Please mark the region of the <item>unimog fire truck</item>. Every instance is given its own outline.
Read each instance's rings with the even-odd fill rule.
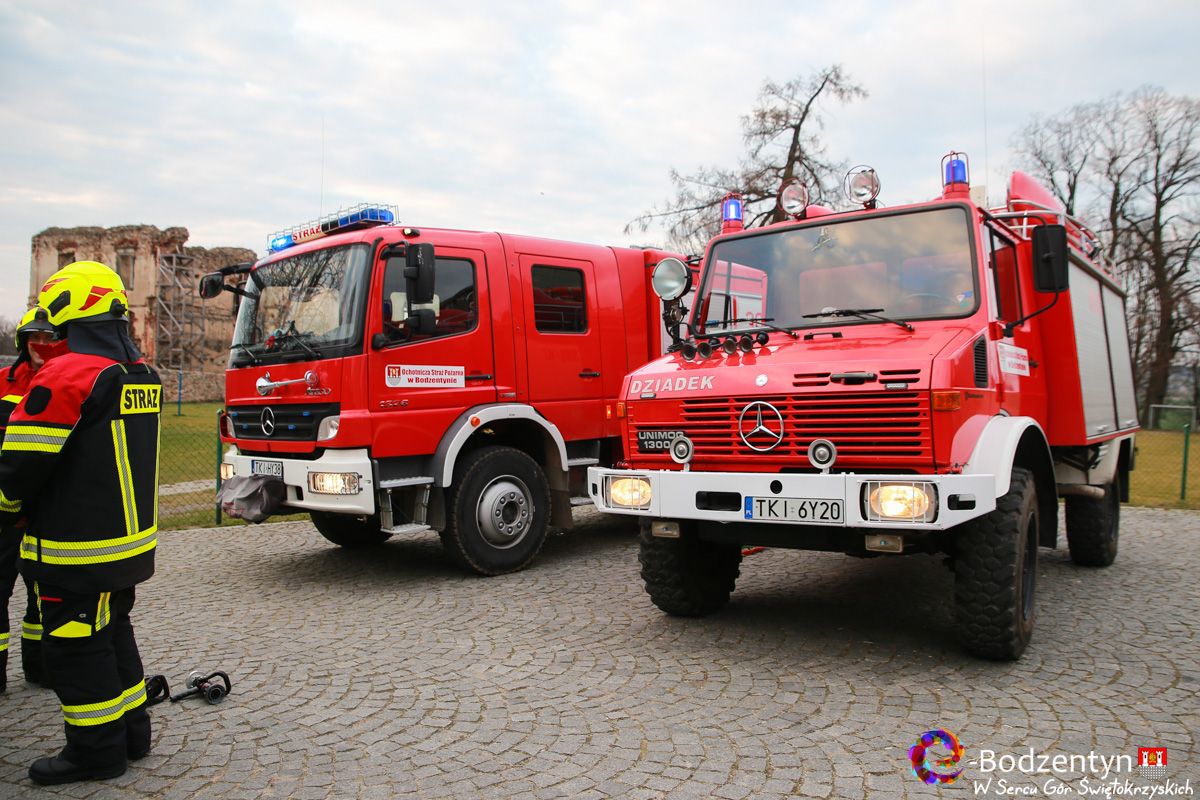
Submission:
[[[931,202],[879,208],[879,179],[868,167],[852,172],[845,183],[857,208],[839,213],[809,203],[803,186],[791,182],[779,196],[788,221],[743,231],[738,197],[726,198],[724,232],[709,243],[695,290],[686,264],[669,260],[657,266],[654,278],[675,337],[669,353],[629,375],[617,407],[626,455],[618,468],[589,468],[589,491],[599,510],[641,517],[640,572],[653,603],[669,614],[699,617],[725,606],[739,574],[743,545],[842,552],[859,556],[944,552],[953,569],[957,629],[967,650],[995,660],[1019,658],[1032,634],[1038,547],[1056,547],[1059,497],[1065,497],[1066,542],[1076,564],[1107,567],[1117,555],[1120,501],[1127,498],[1137,420],[1122,289],[1097,259],[1097,237],[1029,176],[1014,172],[1003,208],[987,209],[972,201],[966,157],[954,152],[943,159],[943,193]]]
[[[615,403],[625,374],[666,350],[660,303],[650,288],[650,269],[669,255],[660,251],[590,245],[503,234],[399,226],[394,207],[364,205],[271,236],[267,256],[255,263],[234,265],[201,278],[201,297],[235,294],[238,307],[220,424],[224,444],[222,497],[256,498],[256,521],[276,512],[307,511],[323,537],[345,547],[376,544],[393,535],[437,530],[449,554],[464,567],[488,575],[521,569],[534,559],[550,525],[571,526],[573,505],[589,503],[584,484],[588,465],[611,464],[620,451]]]

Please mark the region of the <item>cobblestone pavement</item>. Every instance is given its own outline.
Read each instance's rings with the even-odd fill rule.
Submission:
[[[986,747],[999,753],[1130,754],[1139,746],[1168,747],[1170,778],[1197,782],[1200,670],[1200,513],[1126,509],[1120,559],[1107,571],[1075,568],[1063,550],[1044,552],[1038,579],[1040,616],[1033,646],[1017,664],[984,663],[963,655],[952,643],[951,575],[935,557],[869,559],[774,550],[748,557],[731,607],[702,621],[668,618],[651,605],[637,577],[635,537],[628,522],[580,510],[581,528],[553,536],[532,569],[491,580],[464,575],[451,567],[433,536],[391,542],[373,551],[346,551],[327,545],[307,522],[164,534],[157,577],[140,589],[135,616],[148,670],[167,674],[177,691],[193,668],[225,669],[233,678],[235,692],[218,707],[195,700],[153,708],[155,751],[117,780],[40,791],[25,778],[29,762],[58,748],[62,727],[53,696],[17,680],[0,702],[0,796],[25,798],[626,797],[970,797],[980,764],[967,764],[967,777],[941,790],[922,785],[907,770],[907,749],[922,731],[942,727],[958,734],[973,759]]]

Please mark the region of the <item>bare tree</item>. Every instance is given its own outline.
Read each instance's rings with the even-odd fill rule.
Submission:
[[[675,196],[637,217],[626,226],[626,234],[635,228],[644,231],[653,223],[662,223],[672,245],[686,252],[698,252],[720,228],[718,209],[726,193],[737,192],[742,196],[747,228],[783,220],[783,211],[777,207],[776,196],[781,184],[797,176],[804,181],[814,202],[826,200],[844,168],[840,162],[830,160],[819,136],[825,122],[819,110],[825,101],[845,103],[868,96],[864,88],[852,82],[840,65],[832,65],[810,76],[799,76],[784,83],[764,82],[756,106],[741,121],[747,154],[736,168],[702,167],[687,176],[672,168],[670,176]]]
[[[1034,174],[1046,182],[1070,212],[1100,220],[1099,231],[1108,241],[1106,252],[1127,289],[1126,309],[1139,399],[1143,417],[1150,405],[1165,402],[1172,370],[1188,336],[1200,323],[1191,295],[1200,285],[1197,278],[1200,229],[1200,103],[1194,98],[1169,96],[1161,89],[1146,87],[1130,95],[1117,94],[1105,100],[1076,106],[1056,117],[1035,119],[1020,133],[1016,147]]]
[[[15,340],[15,330],[18,322],[0,316],[0,356],[13,356],[17,355]]]

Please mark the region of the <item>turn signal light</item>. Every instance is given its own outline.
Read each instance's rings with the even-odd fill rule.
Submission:
[[[932,407],[934,411],[956,411],[961,408],[962,400],[962,395],[960,391],[934,391],[932,394]]]

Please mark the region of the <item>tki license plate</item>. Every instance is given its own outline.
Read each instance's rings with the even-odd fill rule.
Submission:
[[[823,524],[840,524],[844,522],[844,502],[839,499],[789,498],[773,497],[755,497],[747,496],[744,500],[744,519],[749,520],[765,520]]]
[[[251,474],[270,476],[279,478],[283,478],[283,465],[281,461],[261,460],[251,460]]]

